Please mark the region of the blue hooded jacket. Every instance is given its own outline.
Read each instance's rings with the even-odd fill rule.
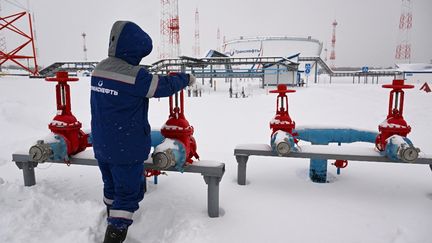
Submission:
[[[91,82],[91,115],[92,139],[95,158],[100,162],[126,164],[143,163],[148,157],[151,145],[150,128],[148,121],[148,111],[149,97],[165,97],[170,96],[187,86],[189,82],[188,74],[179,73],[172,76],[152,75],[144,68],[138,66],[142,58],[148,55],[152,50],[152,41],[148,34],[135,24],[127,21],[117,21],[111,29],[108,58],[100,62],[92,73]]]

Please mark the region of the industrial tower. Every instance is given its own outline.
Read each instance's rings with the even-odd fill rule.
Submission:
[[[6,44],[6,40],[3,32],[4,31],[0,32],[0,52],[2,53],[6,53],[7,49]],[[0,4],[0,16],[3,16],[1,2]],[[0,67],[0,72],[1,70],[1,65]]]
[[[217,46],[216,50],[219,52],[221,52],[221,37],[220,30],[218,27],[217,32]]]
[[[86,39],[86,33],[83,32],[82,34],[83,40],[83,49],[84,57],[84,61],[87,61],[87,54]]]
[[[336,56],[335,52],[336,34],[336,27],[338,23],[335,19],[333,23],[332,22],[333,29],[332,33],[331,46],[331,51],[330,58],[329,58],[331,62],[331,67],[334,68],[335,66],[335,62]]]
[[[401,12],[399,24],[398,41],[396,48],[395,58],[397,62],[405,61],[406,62],[411,62],[411,51],[410,34],[412,27],[412,17],[413,19],[412,10],[412,0],[401,0]]]
[[[200,41],[199,24],[199,13],[198,8],[196,8],[195,15],[195,28],[194,41],[193,53],[194,57],[200,57]]]
[[[327,43],[324,49],[324,61],[327,62],[328,58],[328,54]]]
[[[175,58],[180,56],[180,37],[179,28],[180,30],[178,11],[178,0],[161,0],[161,16],[160,25],[161,43],[159,56],[161,59],[170,58]]]
[[[9,51],[0,50],[0,67],[6,62],[12,62],[28,72],[32,75],[39,75],[36,52],[33,33],[32,20],[31,16],[29,12],[21,12],[7,16],[0,16],[0,34],[4,31],[9,31],[10,34],[14,34],[17,39],[14,43],[13,49]],[[26,17],[28,17],[27,21],[28,25],[22,24],[22,22],[20,26],[20,20],[24,22]],[[27,31],[21,28],[19,28],[16,26],[28,27]],[[33,67],[30,66],[30,62],[33,62]]]

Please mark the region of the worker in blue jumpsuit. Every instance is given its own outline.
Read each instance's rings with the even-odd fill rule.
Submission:
[[[134,23],[127,21],[116,21],[112,27],[109,43],[108,57],[98,64],[92,74],[91,81],[91,121],[93,146],[95,157],[98,161],[104,185],[103,193],[108,212],[108,223],[104,243],[121,242],[125,240],[128,228],[133,222],[132,218],[133,214],[139,207],[138,203],[143,199],[145,187],[144,168],[143,162],[147,159],[151,148],[150,126],[148,120],[148,114],[149,98],[170,96],[189,85],[193,85],[195,79],[191,74],[177,73],[167,76],[151,74],[144,68],[138,65],[142,58],[150,54],[152,50],[152,41],[148,34]]]

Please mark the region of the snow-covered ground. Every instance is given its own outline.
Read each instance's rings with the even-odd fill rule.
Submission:
[[[431,242],[430,231],[432,227],[432,174],[428,166],[351,162],[341,175],[336,175],[336,169],[329,165],[329,184],[314,184],[308,178],[309,161],[305,159],[251,157],[248,163],[247,186],[239,186],[236,182],[237,164],[232,152],[237,144],[252,143],[268,143],[270,139],[269,122],[275,114],[275,96],[259,88],[257,83],[250,84],[243,82],[233,85],[237,88],[244,86],[253,93],[247,98],[230,99],[227,92],[228,85],[219,80],[216,92],[206,90],[201,98],[187,98],[185,112],[189,121],[194,127],[199,153],[202,159],[219,161],[226,163],[226,172],[220,184],[220,218],[207,217],[206,186],[201,175],[173,173],[161,177],[158,185],[149,184],[148,192],[134,217],[134,223],[129,232],[127,242],[194,242],[199,243],[210,242],[319,242],[344,243],[365,242],[370,243]],[[0,242],[101,242],[106,225],[102,197],[102,184],[98,167],[40,164],[36,170],[37,186],[24,187],[22,173],[11,161],[11,154],[17,150],[28,149],[29,145],[49,132],[47,125],[55,114],[55,85],[39,79],[0,77]],[[298,89],[296,93],[290,95],[290,113],[298,126],[336,126],[375,130],[386,116],[389,91],[373,84],[351,84],[352,79],[334,79],[332,84],[322,77],[320,84]],[[406,92],[404,117],[412,127],[411,140],[426,153],[432,154],[431,131],[432,113],[432,95],[419,91],[417,87]],[[87,129],[90,123],[89,100],[89,78],[81,78],[79,82],[71,84],[73,113]],[[149,118],[153,127],[161,127],[168,116],[167,99],[153,99],[151,103]]]

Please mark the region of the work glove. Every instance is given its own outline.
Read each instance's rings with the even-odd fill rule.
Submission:
[[[188,86],[191,87],[193,87],[195,85],[196,81],[196,79],[194,75],[190,74],[189,75],[189,82]]]

